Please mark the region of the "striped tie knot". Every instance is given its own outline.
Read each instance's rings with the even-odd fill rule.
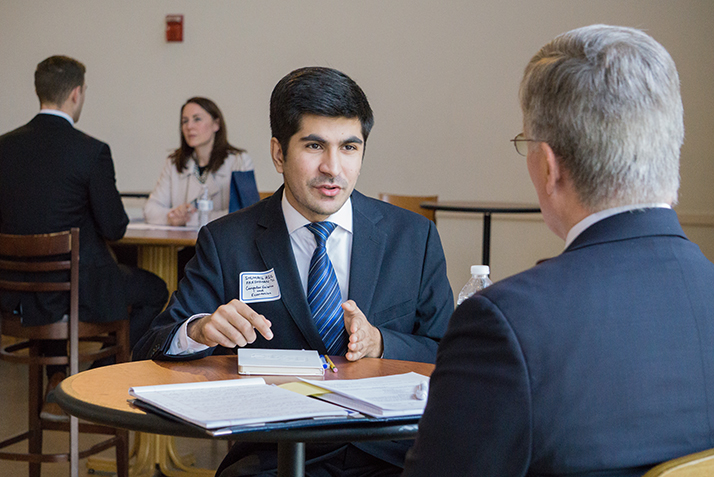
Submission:
[[[311,223],[306,226],[314,235],[317,243],[317,248],[325,247],[327,239],[336,228],[336,224],[332,222],[325,221],[321,222],[315,222]]]

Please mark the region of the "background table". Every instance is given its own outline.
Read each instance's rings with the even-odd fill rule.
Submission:
[[[513,214],[532,213],[540,213],[541,211],[538,205],[501,202],[459,201],[439,201],[435,202],[423,202],[420,204],[422,208],[439,211],[448,211],[472,213],[483,213],[482,265],[490,265],[490,249],[491,215],[494,213]]]
[[[198,233],[196,229],[188,228],[181,230],[137,229],[128,227],[124,237],[115,243],[121,245],[137,245],[137,266],[152,272],[162,278],[166,283],[170,294],[176,290],[178,278],[178,251],[182,248],[188,246],[195,246]]]
[[[123,238],[114,243],[120,245],[137,246],[136,265],[154,273],[165,281],[170,296],[177,288],[178,280],[178,253],[182,248],[195,245],[197,238],[198,230],[189,228],[165,230],[159,229],[136,229],[129,226]],[[187,459],[181,457],[176,450],[174,439],[157,435],[137,434],[132,452],[137,458],[136,468],[147,468],[152,469],[156,466],[163,467],[166,475],[178,475],[168,470],[169,461],[182,470],[192,462],[191,458]],[[96,470],[112,471],[114,465],[95,458],[90,460],[90,467]],[[197,476],[206,476],[210,473],[191,471],[188,475]]]
[[[86,420],[136,431],[176,436],[210,438],[202,429],[143,411],[130,405],[128,389],[133,386],[210,381],[241,378],[237,373],[237,359],[235,355],[223,356],[213,356],[193,361],[139,361],[114,365],[88,370],[72,376],[63,381],[54,393],[56,400],[65,411]],[[304,470],[304,442],[345,442],[367,440],[410,439],[417,434],[419,416],[407,420],[400,419],[398,423],[364,420],[346,420],[338,425],[324,426],[308,428],[262,431],[258,428],[252,432],[220,437],[224,439],[264,442],[277,442],[279,449],[279,475],[301,475]],[[372,358],[364,358],[356,362],[349,362],[343,357],[333,357],[339,373],[326,372],[323,379],[351,379],[399,374],[412,371],[429,376],[434,368],[432,364]],[[266,382],[278,384],[297,380],[295,376],[264,376]]]

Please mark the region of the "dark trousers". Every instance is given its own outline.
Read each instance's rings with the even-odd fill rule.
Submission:
[[[305,477],[388,477],[401,475],[403,468],[392,464],[365,452],[351,444],[307,444],[306,448],[305,463]],[[231,449],[217,470],[216,477],[241,477],[245,476],[260,477],[271,477],[277,475],[277,448],[276,444],[238,442]],[[399,463],[403,465],[403,456]]]
[[[163,309],[168,299],[168,292],[165,282],[153,273],[131,266],[119,264],[119,268],[122,274],[127,300],[127,306],[131,306],[130,321],[130,345],[132,349],[139,340],[149,328],[153,320]],[[67,352],[65,341],[46,340],[42,345],[42,354],[48,356],[64,356]],[[67,373],[66,366],[47,366],[47,376],[50,377],[57,372]],[[94,362],[91,367],[97,367],[114,363],[114,356]]]

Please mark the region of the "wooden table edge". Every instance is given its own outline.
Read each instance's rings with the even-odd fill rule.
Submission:
[[[368,421],[352,422],[350,428],[345,428],[339,423],[322,428],[294,429],[279,429],[255,430],[248,435],[230,435],[215,437],[208,434],[202,428],[149,413],[127,404],[127,409],[118,409],[90,403],[77,397],[72,385],[83,373],[67,377],[53,392],[53,399],[68,413],[88,421],[134,431],[182,437],[245,440],[255,442],[296,442],[296,437],[303,442],[321,442],[348,441],[396,440],[413,438],[417,434],[420,416],[415,416],[413,421],[401,422],[387,425],[382,421]],[[400,360],[384,360],[387,364],[397,366],[407,361]],[[417,363],[424,370],[431,368],[432,372],[435,365],[427,363]],[[335,358],[338,367],[347,365],[343,359]],[[380,358],[366,358],[367,362]],[[338,379],[339,375],[329,376]],[[215,357],[202,358],[210,359]]]

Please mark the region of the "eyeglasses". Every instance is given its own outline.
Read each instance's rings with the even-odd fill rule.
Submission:
[[[527,142],[542,142],[541,140],[535,139],[529,139],[525,138],[524,133],[520,133],[509,141],[513,142],[515,148],[518,154],[525,157],[528,153]]]

